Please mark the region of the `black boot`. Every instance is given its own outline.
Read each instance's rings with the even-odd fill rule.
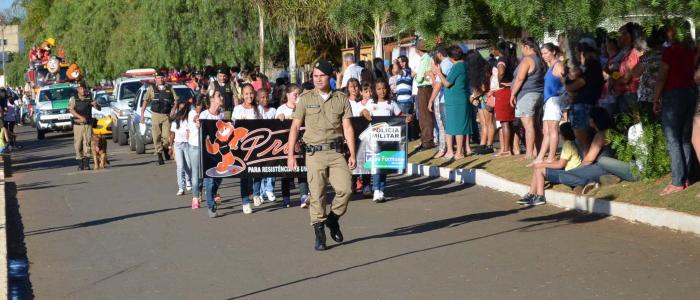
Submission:
[[[159,165],[163,165],[164,163],[163,157],[162,153],[158,153],[157,156],[157,164]]]
[[[90,158],[86,157],[82,159],[84,168],[84,170],[88,170],[92,169],[90,167]]]
[[[315,250],[320,251],[326,250],[327,249],[326,244],[326,240],[324,223],[320,222],[313,225],[315,234]]]
[[[79,161],[78,159],[78,170],[80,171],[84,170],[85,165],[84,164],[84,159],[80,159]]]
[[[331,211],[327,217],[326,224],[329,229],[331,238],[336,242],[340,244],[343,240],[343,236],[341,231],[340,228],[338,220],[339,220],[339,216],[338,216],[332,212]]]
[[[164,146],[162,152],[165,160],[171,160],[171,157],[170,156],[168,147]]]

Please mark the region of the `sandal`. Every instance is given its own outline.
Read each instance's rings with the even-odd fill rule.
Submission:
[[[437,152],[433,157],[433,159],[437,159],[442,157],[445,156],[445,151],[441,150]]]
[[[497,153],[492,156],[496,157],[506,157],[511,156],[513,155],[509,152],[499,152],[501,153]]]
[[[543,162],[542,160],[537,160],[537,159],[535,160],[525,166],[528,167],[532,167],[537,164],[539,164]]]
[[[450,154],[452,155],[445,155],[440,159],[446,160],[450,160],[454,159],[454,154]]]
[[[672,194],[683,190],[687,187],[683,186],[676,186],[672,184],[668,184],[665,189],[658,195],[663,196],[664,196]]]

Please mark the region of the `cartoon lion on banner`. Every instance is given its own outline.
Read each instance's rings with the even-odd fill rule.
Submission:
[[[234,128],[232,123],[219,120],[216,124],[217,129],[214,142],[209,138],[206,139],[206,149],[207,153],[221,157],[221,162],[217,163],[217,166],[206,170],[206,174],[212,177],[226,177],[238,174],[245,170],[245,164],[242,159],[233,155],[232,150],[238,150],[239,143],[248,133],[248,129],[244,128]]]

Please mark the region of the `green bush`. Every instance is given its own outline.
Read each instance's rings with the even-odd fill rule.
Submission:
[[[632,168],[643,179],[655,179],[670,173],[670,159],[668,152],[666,141],[660,121],[654,121],[650,120],[646,112],[641,112],[639,106],[635,104],[631,106],[630,113],[622,113],[615,116],[615,127],[610,136],[611,147],[616,151],[618,159],[624,161],[640,166],[640,169]],[[632,145],[628,139],[628,131],[631,126],[642,123],[642,135],[639,143]]]

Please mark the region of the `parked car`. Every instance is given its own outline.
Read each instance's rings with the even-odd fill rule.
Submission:
[[[96,128],[93,128],[93,133],[108,136],[112,135],[112,127],[111,108],[111,104],[115,101],[113,95],[106,90],[103,90],[94,92],[93,99],[101,106],[101,110],[92,109],[92,117],[97,120]]]
[[[129,123],[129,145],[131,150],[141,154],[145,153],[145,145],[152,144],[153,142],[151,131],[151,108],[147,106],[143,116],[141,116],[141,107],[143,103],[143,99],[146,93],[147,88],[150,84],[146,83],[139,89],[137,98],[132,104],[132,112],[129,118],[128,125]],[[180,99],[187,99],[196,97],[194,91],[185,85],[181,84],[176,84],[171,86]],[[145,128],[142,129],[140,123],[141,118],[145,118]]]
[[[111,102],[111,114],[112,124],[111,129],[114,142],[120,145],[127,145],[129,137],[129,127],[128,119],[131,113],[131,108],[128,103],[135,101],[138,95],[139,89],[143,84],[142,80],[152,80],[157,72],[153,69],[134,69],[126,72],[115,81],[114,95],[115,101]]]
[[[36,105],[35,114],[35,119],[37,139],[42,140],[47,132],[68,131],[72,131],[72,121],[73,117],[68,108],[70,98],[77,95],[76,85],[69,83],[62,83],[41,87],[37,95],[35,101]]]

